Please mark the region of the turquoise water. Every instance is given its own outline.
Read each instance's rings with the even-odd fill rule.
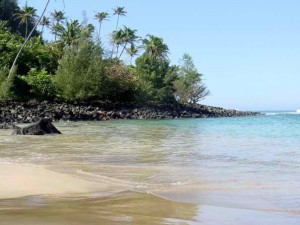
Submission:
[[[12,136],[6,131],[0,131],[0,158],[2,162],[9,162],[40,165],[54,171],[71,174],[86,179],[110,182],[121,184],[125,191],[131,191],[156,195],[173,200],[201,205],[229,208],[254,210],[264,212],[278,213],[293,218],[294,224],[300,223],[300,115],[285,112],[277,113],[272,112],[264,116],[237,118],[198,119],[166,120],[146,120],[126,121],[63,123],[55,124],[65,134],[61,136],[25,137]]]

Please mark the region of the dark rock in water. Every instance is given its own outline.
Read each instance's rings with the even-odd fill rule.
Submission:
[[[2,123],[4,124],[0,124],[0,129],[5,129],[3,130],[11,129],[15,129],[19,128],[15,125],[11,123]]]
[[[57,130],[57,128],[51,123],[49,119],[42,119],[37,123],[27,127],[22,128],[16,127],[14,130],[13,135],[37,135],[54,134],[61,134],[61,132]]]

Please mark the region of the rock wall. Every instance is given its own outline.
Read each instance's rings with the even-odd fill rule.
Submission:
[[[223,117],[232,117],[251,116],[258,115],[258,113],[252,112],[243,112],[235,110],[228,110],[221,108],[202,105],[165,105],[149,104],[144,106],[130,103],[116,103],[100,102],[78,103],[46,102],[37,102],[33,101],[29,102],[18,102],[4,101],[0,103],[0,123],[12,123],[10,122],[27,123],[36,122],[43,118],[48,118],[53,121],[93,121],[95,120],[100,121],[124,119],[166,119],[189,118],[200,118]]]

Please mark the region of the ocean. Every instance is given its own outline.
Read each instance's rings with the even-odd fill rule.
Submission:
[[[0,224],[85,224],[187,224],[250,225],[264,224],[293,225],[300,224],[300,114],[292,112],[264,112],[265,115],[252,117],[162,120],[132,120],[97,122],[63,122],[54,124],[64,135],[50,136],[10,136],[11,131],[0,130],[0,165],[6,165],[13,169],[17,166],[28,167],[74,178],[87,182],[89,188],[73,191],[66,188],[66,192],[56,194],[55,186],[49,191],[41,187],[39,191],[17,190],[20,196],[4,195],[0,201]],[[24,181],[10,179],[7,174],[2,173],[0,168],[0,181],[2,176],[9,181],[0,185],[0,192]],[[47,175],[40,178],[34,185],[51,186],[52,174],[47,181]],[[69,181],[70,185],[76,186],[76,181]],[[36,174],[36,179],[41,172],[37,172],[25,176]],[[25,169],[19,169],[21,176]],[[75,216],[68,216],[70,212]]]

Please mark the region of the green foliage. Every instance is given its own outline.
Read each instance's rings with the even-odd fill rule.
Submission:
[[[55,41],[60,29],[61,29],[63,22],[64,24],[65,18],[66,20],[65,13],[63,11],[59,11],[55,10],[55,11],[51,13],[51,17],[54,23],[52,27],[51,28],[52,34],[54,34],[54,37]]]
[[[138,86],[137,99],[140,101],[149,101],[162,102],[167,103],[175,101],[174,94],[174,90],[173,83],[177,78],[177,66],[170,66],[170,63],[168,59],[168,47],[163,41],[163,39],[156,37],[152,35],[148,35],[146,39],[143,40],[143,46],[145,50],[144,54],[137,58],[136,63],[136,70],[135,75],[138,80]]]
[[[13,71],[12,76],[8,77],[9,71],[9,69],[4,67],[0,69],[0,99],[3,100],[27,100],[31,98],[29,91],[30,91],[30,86],[20,77],[16,75],[16,68],[13,69]]]
[[[125,65],[118,61],[112,60],[108,60],[104,62],[104,71],[106,78],[107,76],[106,93],[105,100],[116,101],[132,101],[134,97],[134,94],[136,86],[136,82],[133,77],[129,68]]]
[[[210,93],[205,86],[202,81],[202,74],[198,73],[197,69],[196,68],[190,55],[186,54],[184,54],[179,69],[179,74],[178,78],[174,83],[175,88],[176,90],[175,94],[177,99],[182,103],[195,103],[203,99],[209,95]]]
[[[117,59],[120,59],[122,55],[128,44],[131,44],[133,47],[137,41],[138,43],[138,37],[136,34],[137,30],[133,30],[125,26],[124,25],[124,29],[120,29],[113,32],[112,37],[112,41],[116,46],[117,47],[116,56]],[[118,55],[119,48],[121,45],[122,49],[120,55]]]
[[[145,50],[145,54],[150,56],[152,58],[162,60],[167,60],[169,51],[168,46],[164,43],[163,39],[152,35],[147,35],[147,39],[146,37],[143,41],[143,43]]]
[[[125,16],[127,12],[124,10],[124,7],[117,7],[112,10],[114,11],[113,15],[117,15],[117,19],[116,30],[118,29],[119,19],[120,16]]]
[[[35,98],[40,100],[44,100],[53,99],[55,96],[55,89],[52,80],[52,76],[48,74],[46,70],[44,69],[40,71],[38,71],[34,68],[32,68],[29,72],[27,76],[23,76],[22,79],[30,85],[30,94]]]
[[[175,101],[173,93],[173,82],[177,76],[177,68],[169,65],[169,61],[161,58],[153,57],[150,55],[144,54],[138,58],[137,57],[136,64],[136,75],[138,79],[138,87],[139,93],[137,93],[139,97],[137,98],[141,101],[171,102]]]
[[[94,29],[93,25],[89,24],[85,25],[80,24],[78,20],[69,20],[71,21],[66,21],[65,25],[58,25],[57,29],[56,34],[59,38],[57,42],[57,44],[61,45],[62,49],[67,46],[77,45],[81,41],[84,39],[91,39]]]
[[[103,21],[108,20],[109,14],[106,12],[99,12],[95,15],[95,19],[98,20],[99,24],[98,38],[100,39],[101,31],[101,29]]]
[[[10,79],[7,79],[8,73],[9,73],[9,69],[5,67],[1,67],[3,68],[0,68],[0,99],[3,100],[9,100],[14,98],[13,87],[13,82],[15,71],[14,69],[13,76],[12,75]]]
[[[37,16],[36,13],[37,10],[34,8],[27,5],[27,2],[26,2],[24,7],[20,10],[14,14],[15,19],[17,19],[20,21],[19,24],[20,25],[25,24],[25,40],[28,36],[29,32],[29,25],[31,24],[35,24],[36,22],[35,20]]]
[[[48,73],[54,73],[58,67],[58,63],[57,59],[59,58],[57,53],[55,51],[51,46],[52,45],[45,45],[42,40],[41,37],[33,37],[35,38],[31,38],[20,57],[20,59],[18,65],[18,74],[23,75],[27,74],[30,70],[31,68],[35,68],[39,70],[45,69]]]
[[[105,86],[106,78],[103,74],[103,68],[101,56],[101,50],[98,46],[91,42],[85,40],[81,42],[78,46],[72,46],[66,49],[63,57],[60,61],[60,64],[57,71],[54,79],[55,85],[60,93],[60,97],[66,100],[86,100],[97,99],[102,98],[104,93],[100,90],[105,90]]]
[[[9,67],[12,63],[16,55],[24,40],[21,36],[14,34],[11,31],[7,26],[7,22],[0,21],[0,67]]]
[[[40,24],[42,35],[45,27],[50,28],[55,40],[47,43],[38,32],[34,32],[35,37],[30,38],[20,55],[13,76],[7,79],[8,69],[12,64],[27,35],[34,25],[36,18],[36,9],[26,5],[20,9],[15,0],[0,0],[0,99],[18,99],[27,100],[33,98],[40,100],[58,98],[70,101],[93,100],[126,101],[169,103],[173,103],[177,101],[184,103],[194,103],[206,97],[209,93],[202,80],[202,76],[197,70],[190,56],[185,53],[180,66],[171,66],[168,57],[169,49],[163,39],[149,34],[143,39],[137,35],[137,31],[124,26],[119,30],[119,18],[127,13],[123,7],[116,7],[113,14],[117,17],[116,29],[112,33],[111,37],[112,45],[112,50],[107,50],[107,54],[103,53],[103,47],[100,43],[101,26],[103,21],[108,19],[108,12],[97,13],[95,17],[99,23],[98,39],[93,40],[95,27],[86,21],[67,20],[64,11],[55,11],[49,15],[51,20],[44,16]],[[122,61],[124,51],[130,58],[130,66],[125,65]],[[136,66],[132,66],[132,60],[138,53],[139,49],[145,49],[136,60]],[[142,40],[142,46],[137,46]]]
[[[53,73],[57,67],[57,58],[50,45],[45,45],[40,37],[36,37],[29,40],[27,45],[22,52],[18,61],[18,65],[17,74],[25,75],[29,72],[30,68],[35,68],[39,70],[45,68],[49,73]],[[9,28],[7,28],[5,23],[0,22],[0,67],[10,67],[12,64],[16,56],[18,51],[22,45],[24,40],[21,36],[12,33]]]
[[[62,42],[64,46],[70,46],[74,44],[80,39],[81,35],[81,26],[77,20],[66,21],[66,26],[60,25],[57,28],[57,35],[59,36],[61,44]]]

